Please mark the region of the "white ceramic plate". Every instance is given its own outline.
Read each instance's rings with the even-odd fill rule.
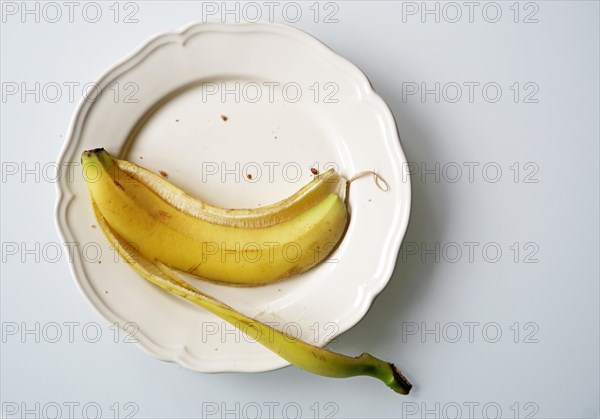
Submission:
[[[304,32],[278,24],[193,24],[180,31],[157,35],[98,79],[97,88],[76,110],[59,163],[76,165],[76,177],[60,177],[56,220],[64,241],[80,244],[70,268],[81,291],[103,317],[133,333],[142,348],[159,359],[168,360],[201,372],[264,371],[286,366],[287,362],[214,316],[147,283],[113,253],[96,224],[79,164],[81,151],[102,146],[115,155],[155,170],[166,172],[173,183],[211,203],[227,207],[250,207],[268,204],[288,196],[312,178],[311,168],[322,170],[334,164],[346,177],[365,169],[378,171],[391,186],[388,192],[379,191],[369,177],[353,183],[350,196],[351,220],[344,241],[328,260],[308,272],[277,284],[256,288],[230,288],[191,279],[196,286],[245,313],[320,346],[353,326],[365,315],[374,298],[389,281],[408,222],[410,206],[410,183],[392,114],[359,69]]]

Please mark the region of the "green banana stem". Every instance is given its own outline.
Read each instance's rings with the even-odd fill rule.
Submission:
[[[392,363],[386,362],[366,353],[356,357],[351,357],[309,344],[263,323],[243,315],[227,305],[202,292],[183,280],[171,269],[159,261],[152,262],[146,259],[132,246],[127,246],[110,227],[94,203],[94,210],[100,226],[111,244],[134,269],[148,281],[171,293],[186,299],[216,315],[241,330],[249,336],[298,368],[323,376],[341,378],[364,375],[373,377],[382,381],[395,392],[406,395],[410,392],[412,385]]]
[[[338,378],[342,378],[365,375],[380,379],[395,391],[401,394],[407,394],[412,386],[394,365],[365,353],[358,357],[350,357],[311,345],[240,313],[230,307],[195,289],[190,290],[187,283],[178,278],[173,271],[161,262],[157,262],[158,267],[171,281],[163,282],[159,280],[155,284],[200,306],[247,333],[255,340],[296,366],[307,371],[320,375]],[[181,280],[186,286],[176,283]]]

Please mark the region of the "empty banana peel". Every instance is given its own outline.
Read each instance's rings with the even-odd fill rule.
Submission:
[[[320,175],[289,198],[272,205],[255,209],[226,209],[215,207],[192,197],[157,175],[132,163],[114,159],[102,148],[82,153],[82,162],[98,223],[111,244],[134,269],[148,281],[205,309],[233,325],[287,361],[300,368],[319,375],[341,378],[364,375],[378,378],[397,393],[408,394],[412,386],[394,365],[365,353],[357,357],[348,357],[307,343],[240,313],[227,305],[203,293],[179,277],[171,268],[230,285],[263,285],[303,272],[325,259],[342,238],[347,225],[348,217],[345,198],[349,184],[356,178],[373,172],[364,172],[348,180],[331,170]],[[300,248],[301,257],[291,260],[282,253],[282,248],[292,244]],[[227,259],[207,245],[219,245],[235,257]],[[257,260],[257,255],[268,256]]]

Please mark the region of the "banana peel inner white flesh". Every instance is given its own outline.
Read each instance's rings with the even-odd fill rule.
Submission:
[[[158,175],[145,168],[124,160],[114,159],[119,168],[145,185],[156,194],[182,212],[202,220],[218,224],[242,228],[262,228],[271,226],[288,220],[317,204],[325,194],[334,194],[339,196],[341,200],[345,202],[346,186],[346,180],[332,169],[326,171],[316,176],[306,185],[291,196],[274,204],[252,209],[233,209],[217,207],[193,197]]]
[[[296,367],[318,375],[337,378],[344,378],[356,376],[369,376],[379,379],[394,391],[400,394],[408,394],[412,385],[393,364],[383,361],[367,353],[354,358],[308,344],[281,331],[238,312],[229,306],[197,289],[182,279],[170,268],[159,261],[151,261],[145,258],[132,246],[122,240],[111,228],[95,203],[92,202],[96,217],[101,228],[110,243],[127,263],[147,281],[171,293],[179,296],[203,308],[231,324]]]

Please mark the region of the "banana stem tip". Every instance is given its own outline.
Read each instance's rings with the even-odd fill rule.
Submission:
[[[392,390],[398,393],[405,395],[409,394],[413,386],[413,385],[402,373],[393,363],[390,363],[391,369],[393,374],[394,380],[389,386]]]

